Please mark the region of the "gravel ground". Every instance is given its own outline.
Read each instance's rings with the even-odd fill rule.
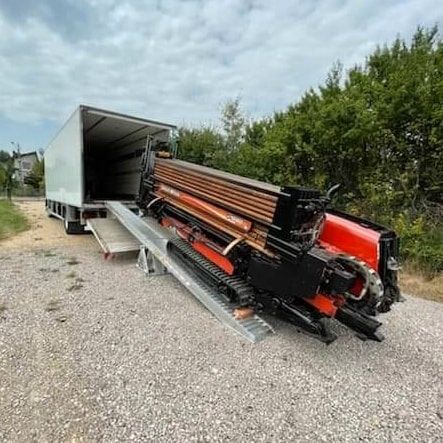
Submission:
[[[336,327],[341,337],[329,347],[297,332],[289,325],[270,318],[278,333],[257,345],[250,344],[223,327],[188,293],[170,276],[147,278],[135,267],[133,260],[103,261],[98,250],[70,249],[68,253],[54,249],[0,252],[0,441],[214,441],[441,441],[443,426],[442,356],[443,352],[443,305],[410,297],[384,317],[384,331],[387,337],[383,343],[361,342],[340,326]]]

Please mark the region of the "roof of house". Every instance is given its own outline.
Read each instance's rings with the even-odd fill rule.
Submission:
[[[38,155],[37,151],[33,151],[25,153],[20,153],[20,157],[22,158],[24,157],[35,156],[38,160]],[[19,157],[18,156],[16,152],[15,154],[15,158]]]

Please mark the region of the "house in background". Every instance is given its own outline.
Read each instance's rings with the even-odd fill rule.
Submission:
[[[25,153],[20,153],[14,152],[13,156],[14,160],[14,166],[16,169],[16,173],[15,175],[21,186],[23,186],[25,182],[25,178],[29,175],[35,163],[39,161],[38,153],[35,151],[31,152]]]

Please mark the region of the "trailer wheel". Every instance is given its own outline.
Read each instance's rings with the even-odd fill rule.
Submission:
[[[77,234],[81,234],[85,233],[84,226],[78,221],[68,221],[65,217],[64,221],[64,225],[65,231],[68,235]]]

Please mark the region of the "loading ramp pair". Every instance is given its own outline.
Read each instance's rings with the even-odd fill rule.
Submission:
[[[140,217],[119,201],[106,201],[105,205],[108,212],[108,218],[89,220],[88,225],[106,254],[139,250],[138,266],[142,268],[147,274],[159,275],[167,272],[173,275],[190,292],[221,322],[251,342],[258,342],[274,331],[271,326],[256,314],[244,319],[235,317],[236,304],[228,302],[217,290],[204,282],[178,259],[168,252],[168,243],[177,239],[173,232],[160,226],[155,219],[148,217]]]

